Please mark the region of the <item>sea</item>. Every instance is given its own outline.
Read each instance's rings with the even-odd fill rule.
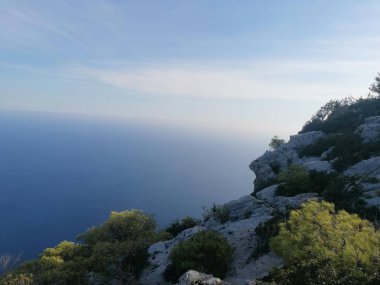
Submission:
[[[62,240],[75,240],[76,236],[93,226],[97,226],[106,221],[111,211],[121,211],[129,209],[140,209],[155,217],[160,228],[164,228],[174,220],[186,216],[201,217],[205,208],[210,207],[213,203],[220,204],[250,194],[253,190],[254,174],[248,168],[249,163],[261,153],[265,147],[254,134],[238,136],[215,132],[197,132],[196,128],[187,129],[179,124],[173,125],[154,123],[142,120],[61,114],[12,111],[0,111],[0,253],[23,254],[23,260],[34,258],[45,248],[54,246]]]

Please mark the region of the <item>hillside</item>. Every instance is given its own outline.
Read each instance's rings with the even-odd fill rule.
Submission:
[[[231,202],[206,209],[200,221],[189,218],[176,221],[164,231],[158,231],[152,218],[136,210],[112,213],[109,220],[79,236],[80,243],[64,242],[54,248],[46,249],[38,260],[24,264],[7,274],[0,280],[0,284],[138,284],[146,285],[157,284],[237,284],[380,284],[380,234],[378,230],[380,223],[380,106],[379,79],[371,88],[372,95],[366,98],[331,101],[320,109],[298,134],[291,136],[288,142],[280,143],[253,161],[249,167],[256,175],[254,192]]]

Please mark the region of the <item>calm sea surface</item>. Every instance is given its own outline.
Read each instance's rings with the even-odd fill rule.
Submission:
[[[190,215],[198,217],[202,214],[202,206],[210,206],[213,202],[221,203],[249,194],[252,190],[253,173],[249,171],[248,164],[263,151],[263,145],[242,139],[202,135],[173,128],[154,126],[142,123],[85,117],[56,116],[36,113],[2,112],[0,114],[0,252],[23,252],[25,259],[35,257],[43,248],[53,246],[63,239],[74,240],[75,236],[93,225],[98,225],[106,220],[111,210],[118,211],[133,208],[141,209],[155,216],[161,226],[165,226],[175,218]]]

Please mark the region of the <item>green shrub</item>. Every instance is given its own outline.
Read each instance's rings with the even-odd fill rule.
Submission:
[[[107,279],[108,277],[122,282],[131,283],[135,281],[145,266],[148,256],[147,250],[150,245],[158,240],[160,236],[156,231],[156,223],[153,218],[138,210],[130,210],[121,212],[112,212],[109,218],[103,225],[89,229],[86,233],[82,234],[78,238],[84,242],[86,246],[90,248],[91,252],[90,261],[91,259],[91,270],[101,275]]]
[[[33,285],[38,284],[33,281],[33,275],[31,274],[8,274],[3,278],[1,278],[0,283],[0,285]]]
[[[171,252],[170,257],[171,264],[164,273],[165,281],[177,283],[179,277],[188,270],[192,269],[219,277],[224,278],[228,270],[229,265],[231,261],[233,250],[226,240],[221,234],[211,231],[203,231],[196,234],[191,238],[176,245]]]
[[[379,284],[380,280],[380,234],[369,221],[361,219],[357,214],[352,215],[344,211],[336,212],[333,204],[326,202],[319,202],[311,201],[302,205],[301,209],[292,211],[289,218],[286,222],[279,225],[279,234],[271,240],[270,246],[273,251],[284,259],[285,267],[273,273],[274,279],[280,284],[350,284],[354,285],[365,284]]]
[[[164,230],[169,233],[174,237],[184,230],[191,228],[197,225],[197,220],[196,220],[191,217],[186,217],[181,220],[175,220],[169,227]]]
[[[223,224],[230,220],[230,212],[231,212],[229,208],[223,205],[218,205],[214,203],[212,207],[207,209],[206,207],[205,211],[203,215],[206,221],[211,217],[215,218],[216,220],[222,224]]]
[[[294,196],[303,193],[312,191],[312,184],[309,176],[309,172],[303,167],[299,165],[293,164],[289,166],[289,168],[280,174],[278,179],[281,183],[278,187],[276,194],[283,196]]]

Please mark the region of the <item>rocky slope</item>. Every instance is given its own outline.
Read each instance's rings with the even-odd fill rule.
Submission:
[[[319,172],[334,172],[330,162],[326,160],[326,153],[332,150],[326,149],[320,157],[299,157],[299,150],[306,146],[314,143],[327,135],[320,131],[316,131],[307,133],[291,136],[289,142],[284,144],[272,151],[268,151],[251,163],[249,167],[255,172],[256,178],[254,182],[256,195],[247,195],[237,200],[226,203],[223,207],[229,213],[227,222],[221,223],[212,211],[206,213],[200,225],[182,232],[172,240],[156,243],[149,248],[149,265],[144,271],[140,279],[140,283],[145,285],[158,284],[167,284],[163,277],[163,273],[169,264],[169,257],[171,249],[180,242],[190,238],[199,231],[208,230],[213,230],[222,234],[235,249],[231,268],[224,281],[209,275],[191,271],[183,275],[179,280],[179,284],[256,284],[254,280],[266,276],[273,268],[282,266],[282,260],[271,252],[263,255],[256,259],[251,256],[258,244],[259,239],[255,232],[259,225],[273,218],[276,213],[284,213],[310,199],[318,199],[317,194],[313,193],[306,193],[291,197],[276,196],[277,185],[275,181],[279,174],[293,164],[299,164],[310,170],[315,170]],[[363,196],[369,205],[380,207],[380,155],[359,162],[346,170],[344,174],[350,176],[361,177],[361,184],[363,188]],[[361,135],[363,141],[367,143],[376,139],[380,136],[380,116],[374,116],[366,119],[364,124],[359,127],[356,132]]]

